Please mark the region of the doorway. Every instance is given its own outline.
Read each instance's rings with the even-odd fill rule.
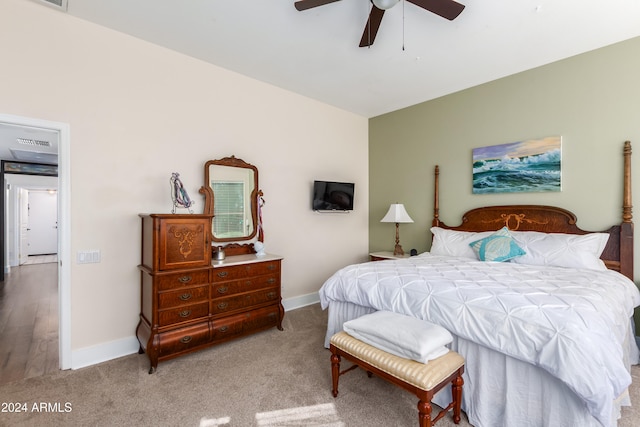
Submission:
[[[56,134],[58,139],[58,164],[57,213],[57,249],[58,259],[57,263],[58,313],[58,343],[59,369],[72,369],[71,340],[71,313],[70,306],[71,302],[70,265],[70,184],[70,129],[68,124],[18,116],[0,114],[0,126],[15,127],[23,128],[29,131],[45,130]],[[0,250],[4,252],[6,247],[7,229],[4,233],[0,233],[3,241]],[[7,187],[3,185],[3,202],[7,195]],[[2,257],[6,265],[7,256],[3,253]],[[5,210],[3,205],[3,216]]]
[[[8,275],[13,268],[28,263],[30,256],[49,254],[57,254],[58,246],[57,220],[58,208],[58,176],[51,176],[5,173],[3,175],[5,187],[4,207],[2,212],[4,216],[3,225],[6,229],[4,234],[5,244],[4,271]],[[2,161],[3,168],[6,161]]]

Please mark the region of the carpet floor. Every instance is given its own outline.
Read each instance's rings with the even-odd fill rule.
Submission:
[[[78,370],[62,371],[10,383],[0,386],[0,426],[174,426],[215,427],[354,426],[417,426],[417,397],[376,377],[368,378],[364,371],[357,369],[341,378],[339,396],[335,400],[331,394],[330,353],[323,345],[327,314],[317,304],[288,312],[283,322],[284,332],[273,329],[159,364],[156,373],[148,375],[149,364],[146,355],[135,354]],[[624,408],[620,427],[637,426],[640,419],[640,366],[633,367],[634,383],[631,391],[634,408]],[[450,427],[454,425],[449,414],[438,423],[437,427]],[[469,427],[465,414],[459,426]]]

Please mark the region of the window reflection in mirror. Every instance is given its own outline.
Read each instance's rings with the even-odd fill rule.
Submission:
[[[214,194],[214,214],[213,233],[215,238],[225,239],[230,238],[243,238],[253,234],[253,222],[251,205],[254,179],[252,170],[228,166],[212,165],[210,174],[211,180],[210,184]]]

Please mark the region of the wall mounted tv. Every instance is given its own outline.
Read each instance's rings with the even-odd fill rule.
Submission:
[[[313,190],[313,199],[312,208],[317,211],[332,210],[350,211],[353,210],[354,190],[354,183],[323,181],[315,180]]]

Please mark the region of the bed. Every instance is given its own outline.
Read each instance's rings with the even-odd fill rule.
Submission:
[[[322,306],[329,314],[325,345],[333,334],[340,331],[344,322],[378,310],[386,310],[417,317],[446,327],[454,337],[450,347],[466,358],[465,382],[462,407],[472,425],[479,427],[514,426],[616,426],[622,406],[631,405],[627,390],[631,383],[630,366],[640,361],[633,325],[633,311],[640,303],[640,294],[633,280],[633,231],[631,193],[631,144],[624,144],[624,172],[622,222],[602,232],[590,232],[578,228],[575,214],[561,208],[537,205],[490,206],[467,211],[458,227],[447,226],[439,218],[438,186],[440,174],[436,165],[432,248],[430,252],[406,259],[378,261],[352,265],[341,269],[326,281],[319,292]],[[480,252],[477,247],[497,241],[498,253]],[[444,389],[433,401],[446,406],[450,398]],[[513,250],[515,257],[496,258]]]

